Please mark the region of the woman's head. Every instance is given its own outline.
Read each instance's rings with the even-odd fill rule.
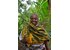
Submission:
[[[35,25],[39,24],[38,23],[38,18],[37,14],[32,14],[32,16],[30,18],[30,22]]]

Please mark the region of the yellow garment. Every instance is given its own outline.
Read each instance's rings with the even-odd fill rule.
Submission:
[[[28,41],[28,44],[31,44],[32,42],[32,34],[30,33],[28,37],[27,36],[26,41]]]
[[[32,30],[33,32],[28,32],[28,30],[29,28],[26,26],[26,27],[24,27],[24,29],[22,30],[22,36],[23,38],[26,37],[26,40],[29,45],[32,45],[32,44],[40,44],[43,43],[44,41],[48,39],[48,36],[39,36],[39,33],[37,33],[36,31]],[[42,29],[42,27],[37,27],[37,30],[41,30]],[[47,33],[46,32],[40,31],[39,32],[42,32],[47,35]],[[41,41],[38,41],[41,40]],[[36,40],[36,39],[38,39]],[[33,33],[34,32],[34,33]],[[38,40],[39,39],[39,40]]]

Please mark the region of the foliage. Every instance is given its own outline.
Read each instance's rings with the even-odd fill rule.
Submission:
[[[29,22],[29,17],[30,19],[31,14],[36,13],[38,15],[39,19],[39,23],[42,25],[43,25],[47,32],[50,32],[51,30],[51,17],[48,3],[48,0],[40,0],[34,1],[30,0],[26,0],[26,4],[25,2],[24,4],[25,0],[18,0],[18,33],[20,34],[22,29],[26,24],[27,23]]]

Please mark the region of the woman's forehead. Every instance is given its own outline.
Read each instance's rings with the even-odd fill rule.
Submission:
[[[31,18],[38,18],[37,15],[32,15]]]

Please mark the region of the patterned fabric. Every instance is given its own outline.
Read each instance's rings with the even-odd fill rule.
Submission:
[[[35,44],[42,44],[44,41],[48,39],[48,33],[46,33],[46,32],[42,26],[34,26],[33,24],[29,24],[29,25],[25,27],[22,31],[22,35],[23,39],[25,38],[27,42],[28,46]]]
[[[23,44],[23,46],[24,50],[43,50],[43,48],[45,48],[44,44],[38,44],[40,45],[36,44],[35,44],[29,47],[26,46],[26,44]]]

